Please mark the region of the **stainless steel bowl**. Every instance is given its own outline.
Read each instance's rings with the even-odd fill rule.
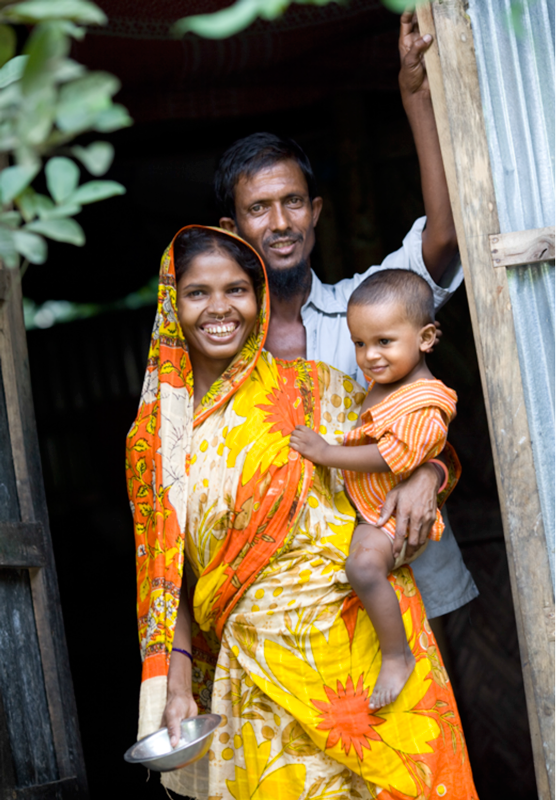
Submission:
[[[124,755],[124,759],[130,763],[142,764],[149,769],[162,772],[174,770],[190,765],[204,756],[209,750],[214,732],[223,718],[217,714],[207,714],[183,720],[181,724],[181,734],[179,742],[175,748],[171,747],[167,728],[163,728],[145,737],[134,744]]]

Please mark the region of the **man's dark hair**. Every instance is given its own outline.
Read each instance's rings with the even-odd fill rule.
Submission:
[[[298,164],[307,182],[309,197],[311,201],[317,196],[316,183],[309,159],[303,150],[294,140],[269,133],[262,132],[252,134],[233,143],[224,153],[219,160],[214,177],[214,187],[220,214],[235,219],[235,188],[241,176],[251,177],[263,169],[290,158]]]
[[[401,303],[405,308],[407,319],[416,326],[421,327],[434,322],[434,296],[430,287],[424,279],[412,271],[399,269],[385,269],[374,273],[363,281],[355,290],[350,297],[348,307],[359,305],[387,304],[393,302]]]
[[[176,238],[174,245],[174,264],[177,284],[187,272],[193,259],[200,254],[219,251],[225,253],[235,260],[251,279],[256,295],[260,300],[260,293],[263,283],[263,272],[260,260],[250,247],[225,233],[206,229],[193,227],[182,231]]]

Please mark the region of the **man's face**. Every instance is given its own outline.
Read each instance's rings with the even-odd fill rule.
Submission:
[[[277,270],[289,269],[304,261],[308,263],[315,241],[315,229],[322,206],[322,198],[317,197],[310,201],[306,181],[300,168],[296,162],[288,159],[261,170],[251,177],[242,176],[236,185],[235,196],[236,220],[227,217],[219,219],[221,227],[238,234],[253,246],[262,257],[270,269]]]

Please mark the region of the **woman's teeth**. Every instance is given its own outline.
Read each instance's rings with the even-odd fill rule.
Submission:
[[[236,328],[236,323],[229,323],[224,325],[205,325],[204,330],[209,334],[215,336],[226,336],[233,332]]]

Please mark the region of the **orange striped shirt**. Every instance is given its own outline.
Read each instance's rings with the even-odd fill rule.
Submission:
[[[392,471],[381,473],[368,473],[343,471],[346,488],[362,517],[374,526],[380,515],[380,509],[388,491],[410,475],[417,467],[441,453],[446,443],[448,425],[456,414],[457,394],[440,381],[434,380],[421,380],[400,388],[384,400],[364,412],[360,419],[361,425],[345,435],[344,446],[358,446],[376,443],[381,455]],[[444,527],[439,508],[430,535],[431,540],[438,541],[441,537]],[[391,516],[382,528],[394,538],[395,532],[395,517]]]

